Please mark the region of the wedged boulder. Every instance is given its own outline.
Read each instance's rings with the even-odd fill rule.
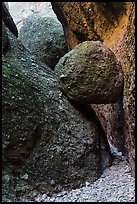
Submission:
[[[68,102],[59,89],[58,85],[58,81],[53,71],[49,68],[45,66],[40,62],[35,60],[29,51],[25,49],[21,42],[19,41],[10,33],[9,37],[11,49],[3,56],[2,67],[2,137],[3,185],[3,201],[15,201],[16,195],[36,188],[41,192],[46,193],[63,188],[73,188],[87,181],[91,182],[98,178],[104,169],[111,164],[111,157],[108,143],[104,133],[94,111],[87,106],[80,106],[76,108]]]
[[[105,44],[113,51],[115,55],[122,65],[123,70],[124,74],[124,90],[123,95],[115,104],[99,105],[94,104],[94,108],[105,130],[108,135],[108,139],[112,139],[113,145],[119,149],[123,149],[123,152],[127,157],[131,167],[133,175],[135,175],[135,2],[110,2],[109,4],[105,2],[52,2],[51,1],[53,9],[61,23],[62,23],[66,38],[67,38],[67,43],[70,50],[74,48],[78,44],[84,41],[91,40],[100,40]]]
[[[36,56],[38,60],[39,60],[47,65],[53,69],[56,64],[59,60],[67,51],[67,47],[62,26],[55,18],[47,16],[43,17],[38,15],[39,14],[33,14],[29,15],[23,22],[22,26],[20,27],[19,34],[19,38],[22,42],[24,46],[30,50],[32,54]]]
[[[106,105],[102,105],[102,107],[94,105],[94,108],[92,104],[92,107],[96,112],[103,126],[106,131],[108,138],[115,147],[119,150],[123,152],[123,154],[127,156],[130,166],[132,170],[132,174],[135,175],[135,2],[129,2],[127,6],[127,11],[126,15],[123,15],[118,27],[113,29],[113,35],[110,35],[106,43],[108,47],[112,50],[120,61],[122,65],[124,74],[124,88],[123,95],[120,100],[116,104]]]
[[[100,42],[98,41],[86,41],[76,46],[73,50],[72,50],[60,59],[58,63],[55,67],[55,73],[59,76],[60,82],[60,87],[62,91],[67,97],[69,99],[76,102],[88,104],[93,103],[99,104],[106,103],[115,103],[122,94],[123,88],[123,75],[122,68],[120,64],[117,60],[113,52]]]

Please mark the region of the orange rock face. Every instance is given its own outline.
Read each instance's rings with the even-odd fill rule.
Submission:
[[[124,91],[123,95],[120,100],[116,103],[112,105],[97,105],[91,106],[95,109],[109,140],[111,140],[111,143],[121,151],[127,156],[132,169],[133,174],[134,176],[135,146],[135,80],[135,35],[134,37],[135,29],[135,2],[110,2],[109,4],[106,2],[52,2],[53,9],[61,23],[62,23],[67,40],[68,46],[71,51],[74,47],[78,44],[84,41],[91,40],[100,40],[110,48],[115,54],[117,58],[121,63],[123,68],[124,74]]]

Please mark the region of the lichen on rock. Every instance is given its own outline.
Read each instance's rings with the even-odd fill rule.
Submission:
[[[3,200],[8,199],[7,194],[9,195],[9,199],[13,201],[16,196],[24,191],[28,191],[34,189],[47,193],[52,192],[60,186],[63,188],[72,188],[80,185],[87,180],[92,182],[97,179],[105,168],[111,164],[112,160],[108,143],[100,123],[96,123],[94,112],[89,113],[78,110],[71,104],[67,100],[62,94],[58,86],[58,79],[53,71],[48,67],[35,59],[28,50],[24,47],[20,41],[15,38],[12,34],[9,34],[10,46],[11,46],[7,53],[3,55],[2,61],[3,63],[2,88],[2,112],[2,140],[3,146],[2,151],[3,173],[3,178],[7,177],[6,175],[12,179],[8,183],[3,179],[3,191],[4,193]],[[23,176],[27,174],[27,178]]]
[[[19,31],[19,38],[22,42],[25,47],[29,49],[34,56],[39,60],[47,65],[51,68],[54,69],[54,67],[59,60],[67,51],[67,47],[65,38],[62,26],[61,25],[55,18],[47,16],[43,17],[35,13],[30,15],[24,20],[22,25]]]
[[[59,63],[55,67],[55,71],[58,76],[60,80],[60,87],[63,93],[71,100],[80,103],[90,104],[91,103],[103,104],[104,103],[115,103],[122,94],[123,86],[123,75],[122,68],[120,64],[116,58],[113,52],[99,41],[86,41],[81,43],[68,53],[60,59]]]

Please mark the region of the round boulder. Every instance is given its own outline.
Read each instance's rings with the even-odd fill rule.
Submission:
[[[64,189],[72,189],[84,184],[86,182],[92,182],[99,178],[106,167],[111,165],[111,157],[109,145],[101,125],[97,119],[95,112],[89,106],[85,105],[74,106],[64,97],[58,87],[58,80],[53,71],[32,57],[31,53],[27,51],[17,38],[11,32],[9,35],[10,45],[10,49],[2,59],[2,145],[2,153],[3,181],[2,185],[3,191],[3,202],[9,202],[11,201],[16,202],[15,198],[24,192],[28,192],[32,189],[37,190],[42,193],[50,193]]]
[[[115,103],[117,101],[123,90],[123,75],[122,68],[120,64],[112,51],[99,41],[86,41],[79,44],[72,50],[63,56],[55,67],[55,71],[58,76],[60,80],[60,88],[66,97],[71,100],[75,102],[88,104],[92,103],[99,104]]]
[[[22,42],[24,46],[30,50],[32,54],[36,56],[36,58],[47,65],[51,68],[54,69],[54,67],[62,56],[67,53],[67,47],[63,29],[61,24],[59,21],[52,17],[47,16],[43,17],[35,13],[34,13],[30,15],[29,15],[24,21],[19,31],[19,38]]]

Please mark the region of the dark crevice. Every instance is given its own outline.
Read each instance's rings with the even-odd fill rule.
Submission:
[[[104,17],[110,21],[110,23],[112,23],[113,24],[115,20],[118,20],[122,15],[126,13],[127,8],[126,7],[126,2],[108,2],[110,3],[106,2],[95,2],[96,5],[99,11],[100,12],[101,12]]]
[[[66,20],[65,21],[65,17],[63,13],[62,12],[62,11],[58,5],[58,2],[51,2],[52,8],[57,17],[57,18],[62,24],[62,26],[68,26],[68,24]]]
[[[13,20],[13,19],[10,14],[4,2],[2,2],[2,19],[6,27],[17,37],[18,37],[18,31],[16,26]]]
[[[100,156],[99,157],[100,161],[99,159],[99,164],[101,165],[101,169],[104,169],[105,163],[104,165],[105,159],[102,155],[104,154],[102,153],[109,154],[111,162],[110,163],[112,162],[112,158],[113,158],[110,151],[110,148],[106,134],[99,119],[96,114],[94,110],[87,104],[80,104],[73,102],[69,100],[69,101],[74,108],[80,113],[81,113],[83,118],[87,121],[91,122],[91,123],[95,124],[96,129],[96,133],[98,136],[99,152]]]
[[[86,41],[88,36],[87,36],[83,33],[79,32],[81,31],[74,30],[72,31],[77,38],[80,44],[81,43],[83,42]]]

